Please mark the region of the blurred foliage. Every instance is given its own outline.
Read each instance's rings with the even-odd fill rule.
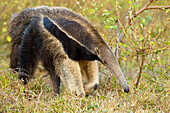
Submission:
[[[146,62],[145,66],[147,69],[147,65],[151,68],[157,69],[157,67],[160,72],[160,67],[168,67],[169,62],[167,62],[169,53],[168,51],[170,43],[169,42],[170,39],[169,34],[169,22],[170,14],[169,10],[146,10],[133,20],[133,25],[122,25],[120,31],[125,30],[125,35],[121,43],[119,43],[120,47],[119,60],[123,69],[131,73],[136,72],[139,68],[133,69],[138,66],[135,55],[139,54],[143,54],[144,51],[147,55]],[[0,37],[2,49],[9,49],[11,39],[10,38],[8,33],[8,29],[12,15],[17,12],[19,12],[26,8],[31,7],[35,7],[43,5],[52,6],[60,6],[67,7],[81,14],[90,20],[98,29],[103,38],[109,43],[109,46],[113,48],[116,47],[117,29],[117,19],[116,4],[116,0],[108,0],[104,1],[100,0],[0,0],[0,12],[1,10],[0,19],[1,26],[0,31]],[[137,11],[145,5],[149,1],[143,0],[139,0],[134,4],[132,6],[133,0],[125,1],[127,0],[119,0],[118,9],[119,13],[119,17],[122,18],[129,8],[131,8],[129,16],[135,11]],[[158,0],[151,5],[161,5],[159,6],[168,5],[167,0]],[[1,52],[6,52],[5,50]]]
[[[0,64],[0,92],[3,91],[0,95],[2,97],[3,103],[0,102],[0,108],[5,105],[8,112],[12,112],[10,109],[14,103],[10,104],[11,101],[6,98],[7,96],[11,97],[8,99],[18,98],[18,100],[14,99],[16,103],[14,108],[22,107],[15,112],[19,112],[22,108],[26,111],[33,112],[31,108],[36,106],[35,111],[43,111],[43,109],[38,109],[36,101],[31,101],[30,106],[26,105],[30,103],[24,100],[23,91],[24,87],[19,85],[14,81],[17,77],[16,74],[12,74],[8,71],[9,67],[10,43],[11,39],[9,35],[9,27],[12,15],[23,10],[24,9],[30,7],[35,7],[43,5],[52,6],[60,6],[69,8],[76,12],[81,14],[93,23],[98,29],[100,34],[113,50],[116,46],[117,40],[117,33],[118,29],[125,32],[123,39],[119,43],[119,62],[131,87],[131,92],[128,96],[121,93],[120,88],[115,79],[104,67],[100,66],[100,71],[109,77],[103,78],[101,72],[100,82],[101,86],[99,90],[100,97],[93,98],[89,96],[89,100],[84,99],[78,100],[71,99],[67,100],[67,95],[60,99],[54,99],[50,97],[48,93],[50,92],[47,88],[47,84],[38,78],[38,83],[44,83],[41,85],[37,84],[37,81],[33,83],[30,87],[33,91],[31,92],[33,100],[38,94],[42,94],[37,89],[46,90],[41,101],[40,108],[46,107],[47,111],[56,112],[56,107],[61,107],[59,111],[62,109],[75,111],[80,110],[87,112],[93,111],[108,112],[113,110],[124,111],[125,108],[129,112],[134,112],[136,108],[141,112],[144,110],[152,112],[168,112],[169,110],[168,99],[170,83],[169,79],[170,73],[169,57],[170,55],[170,23],[169,25],[170,17],[170,10],[161,9],[163,10],[154,9],[145,11],[132,20],[130,24],[128,22],[122,23],[135,12],[142,8],[149,0],[137,0],[135,4],[133,4],[134,0],[118,0],[118,4],[116,4],[116,0],[0,0]],[[142,69],[143,69],[141,81],[138,90],[133,89],[141,64],[142,56],[143,54],[145,59]],[[170,5],[169,0],[158,0],[151,4],[154,6],[165,6]],[[127,18],[121,19],[130,8],[129,14],[128,14]],[[120,29],[117,23],[119,18],[120,22]],[[15,90],[12,89],[12,82],[15,86]],[[71,103],[71,102],[76,100],[77,104]],[[49,105],[42,103],[46,101]],[[110,98],[115,103],[110,102]],[[83,102],[80,106],[78,102]],[[121,106],[121,110],[116,106]],[[125,106],[123,103],[128,101]],[[43,73],[41,70],[39,76]],[[66,108],[62,107],[64,103]],[[55,104],[56,100],[59,105]],[[76,107],[71,108],[71,105]],[[26,104],[20,104],[20,102],[24,103]],[[108,94],[113,91],[114,93]],[[17,97],[18,94],[21,98]],[[102,103],[98,103],[99,100]]]

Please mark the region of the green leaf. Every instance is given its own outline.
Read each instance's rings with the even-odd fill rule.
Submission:
[[[145,54],[141,51],[142,52],[139,52],[137,53],[142,55]],[[140,46],[140,48],[141,48],[141,47]]]
[[[105,29],[109,29],[111,27],[108,25],[109,24],[105,25]]]
[[[152,62],[156,62],[156,61],[153,57],[152,60],[151,58]]]
[[[114,19],[117,20],[117,16],[115,15]]]
[[[103,13],[108,13],[108,11],[109,10],[105,9],[104,8]]]
[[[114,18],[113,17],[109,17],[109,20],[114,21]]]
[[[160,33],[162,30],[161,28],[158,29]]]
[[[168,40],[164,43],[167,44],[169,47],[170,45],[170,41]]]
[[[162,50],[156,50],[155,54],[159,54],[161,51]]]
[[[114,25],[109,27],[112,28],[116,30],[117,29],[117,25]]]
[[[2,28],[2,32],[6,32],[7,31],[7,27],[3,27],[5,28]]]
[[[131,1],[127,2],[130,4],[133,2]]]
[[[95,13],[95,9],[93,9],[89,8],[88,11],[90,14],[94,14]]]
[[[145,37],[144,38],[141,34],[139,39],[140,41],[144,41]]]
[[[127,45],[126,44],[122,44],[123,47],[127,47]]]
[[[157,42],[153,41],[152,40],[151,45],[156,45],[156,43]]]
[[[134,8],[138,5],[135,4],[131,7],[135,7]]]
[[[169,8],[167,11],[166,9],[166,13],[168,13],[170,10]]]
[[[3,22],[3,25],[6,25],[7,23],[8,22]]]

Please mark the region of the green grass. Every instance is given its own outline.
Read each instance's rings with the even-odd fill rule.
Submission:
[[[113,112],[111,111],[120,112],[165,112],[169,113],[169,104],[170,98],[168,85],[170,81],[165,78],[158,78],[157,80],[142,78],[139,87],[136,89],[134,86],[134,80],[128,80],[130,87],[130,92],[127,94],[123,92],[118,82],[116,82],[115,78],[111,76],[100,76],[100,85],[98,90],[93,94],[88,97],[84,98],[76,97],[75,95],[71,95],[66,89],[62,88],[61,96],[59,97],[54,96],[51,89],[50,80],[48,76],[44,77],[40,76],[46,72],[38,72],[37,76],[26,86],[21,85],[21,83],[18,79],[17,74],[11,74],[11,70],[0,70],[0,75],[1,73],[0,80],[0,109],[3,112],[93,112],[91,111],[100,112]],[[7,63],[3,60],[4,64]]]
[[[31,80],[28,85],[24,86],[18,79],[18,74],[11,71],[9,67],[10,43],[6,38],[9,34],[8,33],[8,29],[10,22],[11,15],[16,12],[18,12],[27,7],[39,6],[41,5],[56,6],[65,6],[72,9],[77,12],[81,13],[89,19],[99,30],[101,34],[107,42],[111,40],[109,39],[116,36],[116,30],[113,30],[111,34],[109,34],[110,30],[104,27],[108,22],[111,27],[109,20],[105,19],[115,16],[115,0],[109,2],[101,1],[92,2],[93,1],[80,2],[80,6],[76,4],[75,0],[44,0],[0,0],[0,11],[2,12],[0,15],[0,26],[1,24],[0,32],[0,112],[46,112],[107,112],[135,112],[139,113],[144,112],[148,113],[155,112],[153,113],[162,112],[169,113],[170,111],[170,65],[169,58],[170,54],[169,47],[163,50],[157,54],[149,53],[146,57],[145,62],[143,68],[142,76],[137,89],[135,86],[136,81],[139,70],[138,64],[137,66],[136,56],[132,54],[127,54],[127,59],[122,59],[125,55],[122,47],[121,49],[119,61],[122,69],[124,73],[130,87],[130,93],[124,93],[119,83],[116,78],[109,73],[101,64],[99,65],[100,73],[100,84],[98,90],[96,91],[88,97],[78,97],[69,93],[65,87],[62,84],[61,89],[61,96],[57,97],[53,94],[51,84],[50,77],[45,75],[49,74],[39,65],[37,69],[35,78]],[[156,43],[155,48],[157,47],[162,48],[169,45],[167,43],[169,39],[169,28],[168,25],[158,38],[159,39]],[[166,24],[169,17],[167,12],[167,15],[160,17],[155,17],[155,27],[151,36],[155,37],[159,29]],[[122,8],[121,15],[125,13],[129,6],[126,0],[120,0],[119,2]],[[105,17],[100,16],[104,9],[111,9],[108,16],[109,17]],[[153,5],[167,5],[167,1],[163,0],[163,2],[159,1]],[[143,13],[140,18],[144,19],[148,12],[153,12],[149,10]],[[159,11],[155,11],[155,15],[159,15],[166,14]],[[141,0],[140,1],[139,7],[143,6],[145,3]],[[93,14],[94,10],[94,6],[98,8],[95,14]],[[113,38],[112,43],[115,44],[115,38]],[[124,43],[128,44],[127,40],[124,39]],[[90,10],[93,13],[89,13]],[[128,47],[132,47],[129,44]],[[130,49],[129,51],[133,53]],[[145,23],[147,28],[147,24]]]

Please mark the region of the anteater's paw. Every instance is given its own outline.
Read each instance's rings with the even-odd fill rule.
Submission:
[[[84,88],[86,93],[86,95],[87,95],[91,94],[95,89],[96,91],[99,85],[98,83],[93,84],[95,83],[91,83],[89,84],[85,84]]]

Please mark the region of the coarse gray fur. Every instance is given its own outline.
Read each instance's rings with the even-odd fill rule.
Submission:
[[[24,80],[25,84],[34,74],[35,67],[40,60],[41,60],[45,68],[49,72],[53,85],[53,89],[55,93],[59,93],[60,79],[61,79],[71,92],[75,92],[79,95],[85,95],[85,92],[88,93],[95,89],[98,85],[98,71],[97,64],[95,60],[101,61],[105,66],[109,68],[111,72],[114,72],[123,87],[125,92],[129,92],[129,88],[121,70],[117,60],[110,49],[105,42],[101,37],[94,26],[79,14],[76,13],[66,8],[58,7],[51,7],[41,6],[43,7],[32,8],[28,8],[24,10],[17,14],[17,16],[12,19],[10,30],[10,35],[12,38],[12,44],[10,68],[21,69],[19,72],[19,78]],[[63,40],[63,38],[61,42],[62,35],[64,39],[70,40],[71,44],[74,43],[71,51],[67,46],[63,46],[68,44]],[[85,86],[83,88],[82,77],[85,78],[86,82]],[[84,53],[80,57],[77,51]],[[55,28],[52,32],[49,28],[54,28]],[[59,29],[57,31],[55,34],[55,29]],[[86,54],[89,54],[89,57],[87,58]],[[74,48],[76,50],[74,53]],[[69,55],[73,53],[73,55]]]

